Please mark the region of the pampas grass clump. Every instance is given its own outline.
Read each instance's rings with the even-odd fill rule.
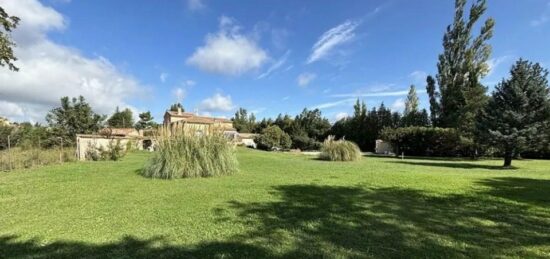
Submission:
[[[208,128],[206,133],[183,125],[178,125],[174,126],[166,126],[159,128],[154,138],[156,152],[142,171],[142,175],[153,178],[171,179],[178,178],[219,176],[232,174],[238,171],[238,164],[235,147],[223,134],[220,130]]]
[[[354,142],[343,140],[335,140],[334,136],[330,136],[321,144],[321,152],[319,158],[323,160],[334,161],[355,161],[361,159],[361,152],[358,146]]]

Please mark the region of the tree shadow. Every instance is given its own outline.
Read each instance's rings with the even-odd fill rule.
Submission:
[[[358,187],[346,187],[303,185],[278,186],[273,193],[280,196],[281,200],[267,203],[246,203],[232,202],[232,208],[239,212],[239,218],[244,224],[255,226],[256,230],[241,235],[237,239],[254,240],[261,246],[266,244],[283,246],[287,242],[293,243],[294,250],[287,251],[285,257],[400,257],[480,257],[519,256],[542,257],[539,251],[528,251],[529,247],[542,246],[545,253],[550,252],[550,212],[527,212],[528,205],[509,203],[492,199],[483,193],[475,196],[453,195],[441,197],[429,195],[421,191],[409,189],[394,188],[365,189]]]
[[[233,201],[212,211],[220,222],[231,223],[244,228],[242,233],[227,237],[227,241],[207,241],[191,246],[177,246],[160,237],[143,240],[133,237],[127,237],[117,242],[106,244],[90,244],[81,242],[61,241],[43,245],[37,240],[17,241],[15,236],[0,237],[0,257],[13,258],[48,258],[52,257],[73,258],[91,257],[98,258],[254,258],[319,258],[380,257],[391,258],[430,257],[445,258],[468,257],[490,258],[497,257],[543,257],[550,252],[550,212],[548,199],[533,199],[532,197],[548,194],[548,181],[535,181],[507,178],[495,178],[478,184],[488,187],[475,193],[436,195],[419,190],[404,188],[367,188],[360,186],[291,185],[277,186],[272,189],[273,200],[262,202],[245,202]],[[525,194],[528,188],[536,188],[532,193]],[[515,189],[513,185],[520,185],[521,189]]]
[[[545,206],[550,208],[550,180],[510,177],[501,177],[497,178],[486,179],[479,181],[479,183],[492,188],[486,193],[494,196],[518,202],[531,204],[541,206]]]
[[[495,165],[487,165],[479,164],[472,162],[435,162],[415,161],[401,160],[399,161],[385,161],[388,163],[404,164],[409,165],[420,166],[439,167],[443,167],[457,169],[476,169],[499,170],[515,170],[518,169],[514,167],[510,168],[504,168],[503,166]]]

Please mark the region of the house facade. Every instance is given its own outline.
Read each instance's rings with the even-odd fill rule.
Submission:
[[[183,112],[180,108],[176,111],[167,111],[164,115],[164,125],[169,125],[180,124],[187,128],[199,131],[205,131],[210,128],[216,128],[220,129],[227,135],[234,133],[236,134],[237,132],[233,127],[232,121],[224,118],[217,118],[213,117],[199,116],[193,113]]]

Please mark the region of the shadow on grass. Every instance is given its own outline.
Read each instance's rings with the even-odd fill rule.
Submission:
[[[418,190],[402,188],[382,188],[368,189],[360,187],[305,185],[294,185],[278,186],[273,189],[274,201],[245,203],[234,201],[213,211],[220,221],[230,222],[245,229],[243,233],[228,237],[228,242],[205,242],[195,246],[171,246],[161,238],[144,240],[128,237],[116,243],[98,245],[75,242],[59,242],[43,245],[33,240],[20,242],[9,236],[0,238],[0,249],[6,257],[58,257],[73,258],[90,257],[165,258],[169,257],[206,258],[296,258],[377,257],[395,258],[426,257],[450,258],[461,257],[542,257],[550,252],[550,201],[539,197],[549,194],[550,180],[511,178],[497,178],[477,183],[487,188],[477,193],[436,196]]]
[[[397,161],[385,161],[388,163],[404,164],[409,165],[420,166],[439,167],[443,167],[457,169],[478,169],[499,170],[514,170],[518,169],[514,167],[510,168],[505,168],[499,165],[487,165],[479,164],[472,162],[440,162],[418,161],[401,160]]]

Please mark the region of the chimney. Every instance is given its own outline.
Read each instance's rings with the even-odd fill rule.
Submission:
[[[180,115],[182,114],[182,110],[181,107],[177,107],[177,114]]]

